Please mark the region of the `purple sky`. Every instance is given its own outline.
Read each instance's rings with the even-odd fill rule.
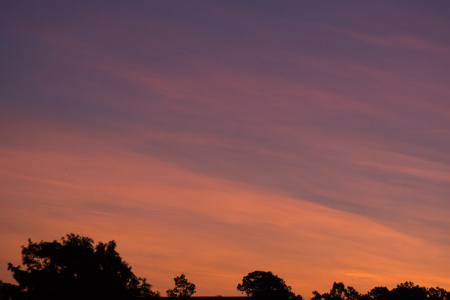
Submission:
[[[238,295],[236,284],[249,272],[259,269],[270,270],[284,278],[294,291],[309,299],[312,290],[326,291],[334,281],[341,281],[363,292],[377,285],[392,287],[405,280],[449,289],[450,211],[450,4],[444,1],[216,1],[24,1],[7,1],[0,5],[0,280],[13,282],[5,263],[20,263],[20,247],[28,240],[54,240],[71,231],[92,237],[97,241],[116,240],[121,254],[139,276],[144,276],[162,293],[172,285],[172,278],[184,272],[198,287],[198,295]]]

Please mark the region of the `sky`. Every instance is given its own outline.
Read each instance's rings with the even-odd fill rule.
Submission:
[[[173,278],[183,273],[196,285],[198,296],[242,295],[236,288],[242,277],[255,270],[272,271],[291,285],[294,292],[309,300],[312,291],[327,292],[334,281],[341,281],[363,293],[378,285],[392,288],[405,280],[429,287],[450,287],[450,3],[445,1],[41,1],[1,1],[0,15],[0,281],[14,282],[6,263],[20,264],[20,247],[28,241],[52,241],[72,232],[93,238],[97,242],[117,241],[119,255],[162,294],[173,285]]]

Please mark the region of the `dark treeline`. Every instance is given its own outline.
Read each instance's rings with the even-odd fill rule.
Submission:
[[[428,288],[415,285],[411,282],[407,282],[399,284],[391,290],[385,287],[375,287],[366,294],[360,294],[351,286],[346,287],[343,283],[338,283],[334,282],[329,293],[320,294],[316,291],[313,292],[314,297],[310,300],[386,300],[395,300],[399,299],[410,300],[450,300],[450,293],[443,289],[438,287],[434,288]]]
[[[0,299],[145,299],[161,297],[160,292],[152,290],[152,286],[144,278],[138,277],[131,271],[131,268],[120,256],[116,249],[116,243],[112,241],[95,245],[92,239],[73,234],[69,234],[57,241],[36,243],[28,240],[28,246],[22,246],[22,266],[15,266],[9,262],[8,268],[19,285],[0,282]],[[329,292],[321,294],[315,290],[310,300],[442,300],[450,300],[450,293],[439,287],[432,288],[422,287],[409,282],[401,283],[391,290],[386,287],[375,287],[365,294],[360,293],[350,286],[334,282]],[[256,299],[282,299],[303,300],[303,297],[292,292],[292,288],[286,284],[284,280],[271,272],[255,271],[244,276],[241,282],[237,284],[237,289],[248,297]],[[167,299],[184,298],[192,297],[196,292],[196,285],[188,281],[184,273],[174,278],[174,288],[166,291]],[[239,299],[244,297],[222,297],[222,299]],[[197,297],[201,299],[212,299],[217,297]]]

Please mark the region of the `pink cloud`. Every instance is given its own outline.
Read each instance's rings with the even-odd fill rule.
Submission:
[[[277,36],[278,28],[238,18],[242,28],[259,34],[246,41],[225,33],[216,38],[215,32],[166,21],[142,22],[139,33],[114,26],[128,20],[87,16],[118,30],[108,30],[106,35],[87,24],[68,24],[64,27],[40,27],[21,31],[22,43],[35,47],[33,53],[48,64],[49,71],[18,74],[19,81],[30,84],[19,93],[5,96],[9,106],[1,112],[2,143],[0,147],[0,166],[1,238],[10,241],[1,245],[0,262],[19,260],[20,245],[28,238],[50,240],[72,231],[90,236],[98,241],[117,240],[120,252],[139,276],[144,276],[162,292],[171,286],[173,277],[184,271],[198,286],[200,295],[237,295],[236,284],[247,273],[256,269],[270,270],[278,274],[307,299],[313,289],[328,290],[332,281],[342,281],[363,291],[376,285],[393,285],[410,279],[419,284],[446,285],[448,211],[445,207],[450,172],[445,144],[450,110],[444,100],[449,94],[442,71],[431,66],[427,70],[435,77],[415,76],[429,62],[388,61],[381,65],[335,53],[334,49],[308,48],[296,40],[300,32],[293,29],[285,36]],[[447,46],[412,34],[368,35],[354,31],[338,31],[343,35],[364,43],[398,50],[413,49],[445,57]],[[0,270],[0,278],[11,278],[7,270]],[[300,23],[276,19],[293,26]],[[132,44],[134,52],[125,51]]]
[[[98,240],[117,239],[121,255],[133,266],[136,273],[147,277],[156,288],[163,291],[169,287],[174,276],[181,272],[187,272],[190,279],[198,284],[199,293],[206,295],[217,293],[229,295],[236,294],[235,285],[249,271],[260,268],[274,271],[284,277],[294,290],[307,296],[311,288],[326,290],[334,279],[350,283],[357,277],[361,279],[356,286],[361,291],[374,285],[402,281],[406,271],[416,283],[433,281],[443,285],[444,270],[433,268],[443,262],[439,245],[429,243],[415,237],[409,236],[360,216],[332,209],[306,201],[291,198],[276,190],[257,188],[243,183],[206,176],[150,156],[112,148],[100,141],[81,142],[89,148],[89,156],[84,156],[82,151],[70,151],[71,143],[65,145],[66,150],[54,152],[62,140],[55,133],[51,136],[55,143],[47,149],[23,150],[2,147],[1,152],[2,182],[11,188],[2,189],[2,199],[10,199],[1,216],[9,228],[14,223],[21,223],[15,241],[22,239],[23,244],[29,236],[35,240],[56,238],[70,230],[91,236]],[[12,254],[15,247],[17,260],[20,245],[8,244],[5,253]],[[422,265],[420,272],[410,267],[412,262]],[[24,203],[35,203],[30,211]],[[8,231],[2,231],[2,236],[6,236]]]

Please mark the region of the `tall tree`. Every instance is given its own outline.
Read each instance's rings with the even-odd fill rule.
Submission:
[[[90,238],[72,234],[67,235],[58,241],[36,243],[28,240],[28,246],[22,246],[22,262],[25,267],[8,264],[8,269],[12,271],[14,277],[23,291],[27,293],[28,297],[37,298],[70,298],[74,299],[115,298],[130,298],[147,296],[159,296],[160,293],[151,291],[151,285],[147,283],[145,278],[136,277],[127,263],[123,261],[116,249],[116,244],[113,240],[105,244],[100,242],[94,248],[94,241]]]
[[[181,275],[174,278],[175,286],[175,287],[176,288],[167,290],[166,293],[168,297],[179,297],[183,298],[190,297],[195,293],[196,288],[195,284],[192,283],[187,280],[185,274],[181,274]]]
[[[299,295],[296,296],[291,290],[291,287],[286,285],[285,281],[281,278],[271,272],[259,271],[254,271],[243,277],[242,283],[238,283],[237,289],[242,292],[244,292],[250,297],[264,299],[270,298],[273,299],[295,299],[302,300],[303,298]]]

